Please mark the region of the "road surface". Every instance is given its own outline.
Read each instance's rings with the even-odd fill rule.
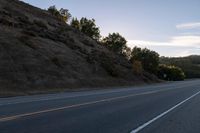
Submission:
[[[200,133],[200,80],[191,80],[189,81],[165,83],[140,87],[100,90],[80,92],[64,93],[43,95],[31,96],[26,96],[10,98],[0,98],[0,133]]]

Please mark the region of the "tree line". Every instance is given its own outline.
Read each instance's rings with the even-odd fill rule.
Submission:
[[[76,18],[72,18],[72,16],[69,12],[69,10],[61,8],[59,11],[55,6],[52,6],[48,8],[48,12],[59,19],[60,20],[66,23],[69,23],[70,26],[76,29],[85,34],[109,49],[111,51],[121,56],[123,56],[132,64],[135,74],[142,75],[144,71],[146,71],[152,74],[157,75],[160,79],[167,80],[184,80],[185,76],[185,75],[181,68],[174,65],[161,64],[160,61],[160,55],[156,52],[146,48],[142,48],[136,47],[132,48],[132,49],[127,46],[127,41],[123,36],[118,33],[111,33],[106,37],[102,37],[100,33],[100,29],[96,24],[95,19],[89,19],[85,17],[83,17],[79,20]]]
[[[192,56],[182,57],[175,57],[177,58],[173,57],[169,58],[170,57],[161,57],[160,59],[160,63],[170,65],[174,65],[180,67],[184,72],[187,78],[200,78],[200,56],[196,55],[190,55]]]

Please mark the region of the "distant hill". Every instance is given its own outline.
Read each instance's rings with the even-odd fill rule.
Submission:
[[[200,55],[192,55],[187,57],[173,58],[161,57],[160,60],[161,63],[164,64],[175,65],[180,67],[181,68],[182,68],[186,75],[186,78],[200,78]]]
[[[82,33],[62,22],[44,10],[29,5],[17,0],[1,0],[0,3],[0,88],[1,92],[8,90],[32,91],[33,90],[63,88],[71,89],[72,88],[94,87],[103,86],[132,85],[140,83],[153,82],[157,80],[156,77],[145,72],[143,75],[135,75],[132,70],[132,65],[123,57],[115,54]]]

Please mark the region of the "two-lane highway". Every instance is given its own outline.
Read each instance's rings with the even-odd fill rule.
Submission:
[[[66,93],[31,96],[26,96],[10,98],[0,98],[0,133],[139,133],[137,132],[146,133],[200,133],[200,80],[191,80],[189,81],[165,83],[140,87],[135,87],[116,89],[100,90],[80,92]]]

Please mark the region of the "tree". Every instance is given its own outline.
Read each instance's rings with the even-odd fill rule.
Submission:
[[[50,6],[48,9],[48,13],[49,11],[52,15],[57,17],[58,19],[67,23],[71,17],[71,14],[70,14],[68,9],[64,9],[62,8],[59,10],[57,9],[55,5],[54,6]]]
[[[49,12],[53,15],[57,17],[60,15],[58,14],[60,14],[55,5],[52,5],[54,6],[50,6],[48,9],[48,13]]]
[[[159,65],[158,72],[157,76],[161,79],[175,81],[183,80],[185,79],[185,75],[181,68],[180,68],[176,66],[171,65],[167,65],[161,64],[163,65]]]
[[[152,51],[146,48],[142,49],[137,47],[134,47],[131,54],[131,59],[130,59],[132,62],[137,61],[141,61],[144,71],[145,69],[148,72],[155,74],[156,74],[158,69],[159,63],[159,54],[154,51]]]
[[[77,18],[73,18],[70,25],[75,28],[79,30],[83,33],[95,40],[99,41],[99,40],[101,36],[100,37],[100,32],[99,27],[96,26],[95,21],[96,20],[92,19],[91,20],[84,17],[79,21]]]
[[[132,49],[129,47],[125,46],[123,49],[122,53],[129,61],[131,57],[131,55]]]
[[[81,26],[79,20],[77,18],[73,18],[70,24],[73,28],[80,30],[81,30]]]
[[[96,26],[95,21],[94,19],[90,19],[92,20],[85,18],[81,18],[80,23],[80,28],[81,32],[85,33],[87,35],[95,40],[99,40],[100,38],[100,32],[99,27]]]
[[[61,16],[61,18],[64,22],[68,22],[71,17],[71,14],[70,14],[68,9],[65,9],[61,8],[59,12]]]
[[[127,48],[126,45],[127,42],[125,38],[123,37],[118,33],[111,33],[113,34],[109,34],[108,37],[105,37],[102,42],[103,42],[103,44],[111,50],[115,52],[115,53],[122,54],[123,54],[124,50]]]

